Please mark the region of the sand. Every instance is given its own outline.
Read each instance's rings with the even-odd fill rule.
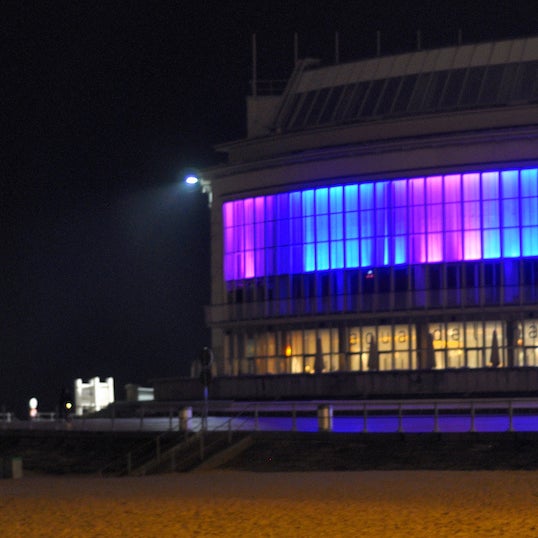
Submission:
[[[413,537],[538,537],[538,471],[404,471],[257,473],[237,471],[209,471],[197,473],[125,478],[27,475],[18,480],[8,479],[0,480],[0,537],[8,537],[208,537]]]

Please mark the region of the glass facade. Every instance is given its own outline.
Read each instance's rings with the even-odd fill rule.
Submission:
[[[374,268],[401,265],[500,259],[538,256],[538,193],[537,168],[517,170],[508,170],[431,176],[333,186],[251,198],[228,202],[223,205],[224,243],[224,278],[228,282],[272,276],[356,268]]]
[[[235,200],[223,204],[224,261],[227,319],[238,324],[225,334],[225,358],[229,374],[282,374],[437,369],[538,366],[538,327],[532,308],[538,301],[538,168],[507,169],[445,174],[387,180],[353,182]],[[240,325],[245,320],[263,322],[254,330]],[[271,327],[271,320],[285,319],[282,330]],[[322,326],[312,316],[325,316]],[[346,318],[336,322],[334,314],[344,314]],[[510,315],[503,312],[504,305],[512,308]]]
[[[399,323],[376,325],[369,324],[359,325],[349,324],[331,328],[316,328],[272,330],[247,333],[240,332],[227,334],[228,357],[237,359],[229,367],[229,374],[280,374],[321,373],[359,371],[378,371],[507,367],[538,367],[538,321],[531,319],[511,321],[473,319],[464,321],[441,321],[430,323]]]

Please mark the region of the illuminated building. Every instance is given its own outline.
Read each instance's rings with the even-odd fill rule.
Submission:
[[[326,66],[311,60],[300,60],[281,95],[252,95],[248,100],[248,138],[219,146],[228,156],[227,164],[206,172],[212,187],[212,304],[206,309],[220,376],[237,376],[353,372],[373,373],[449,372],[464,370],[475,376],[487,370],[533,369],[538,362],[538,37],[444,48]]]

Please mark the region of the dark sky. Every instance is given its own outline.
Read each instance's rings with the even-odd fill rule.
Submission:
[[[251,34],[257,32],[259,78],[287,78],[292,68],[294,31],[299,34],[299,54],[332,61],[334,33],[339,32],[341,61],[357,59],[375,54],[376,29],[381,31],[382,52],[408,51],[414,47],[416,29],[421,29],[423,47],[454,44],[460,28],[465,42],[538,34],[538,9],[535,2],[468,1],[463,2],[351,1],[320,2],[242,1],[24,1],[18,0],[1,4],[2,49],[7,58],[2,67],[2,127],[4,151],[1,198],[1,211],[4,251],[1,276],[2,312],[0,331],[0,406],[22,413],[31,395],[39,398],[41,410],[53,410],[62,386],[71,386],[75,377],[115,377],[117,399],[124,399],[124,383],[148,384],[153,377],[188,375],[190,363],[208,339],[202,308],[209,300],[208,212],[205,196],[185,190],[179,182],[185,167],[207,167],[219,162],[212,145],[244,136],[245,104],[251,73]]]

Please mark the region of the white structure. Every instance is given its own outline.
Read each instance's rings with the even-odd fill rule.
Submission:
[[[126,401],[154,401],[154,391],[153,387],[142,387],[138,385],[134,384],[125,384]]]
[[[99,377],[95,377],[90,379],[88,383],[84,383],[81,378],[75,379],[75,397],[76,415],[82,415],[88,413],[96,412],[104,408],[114,401],[114,382],[112,377],[108,377],[105,382],[101,382]]]

